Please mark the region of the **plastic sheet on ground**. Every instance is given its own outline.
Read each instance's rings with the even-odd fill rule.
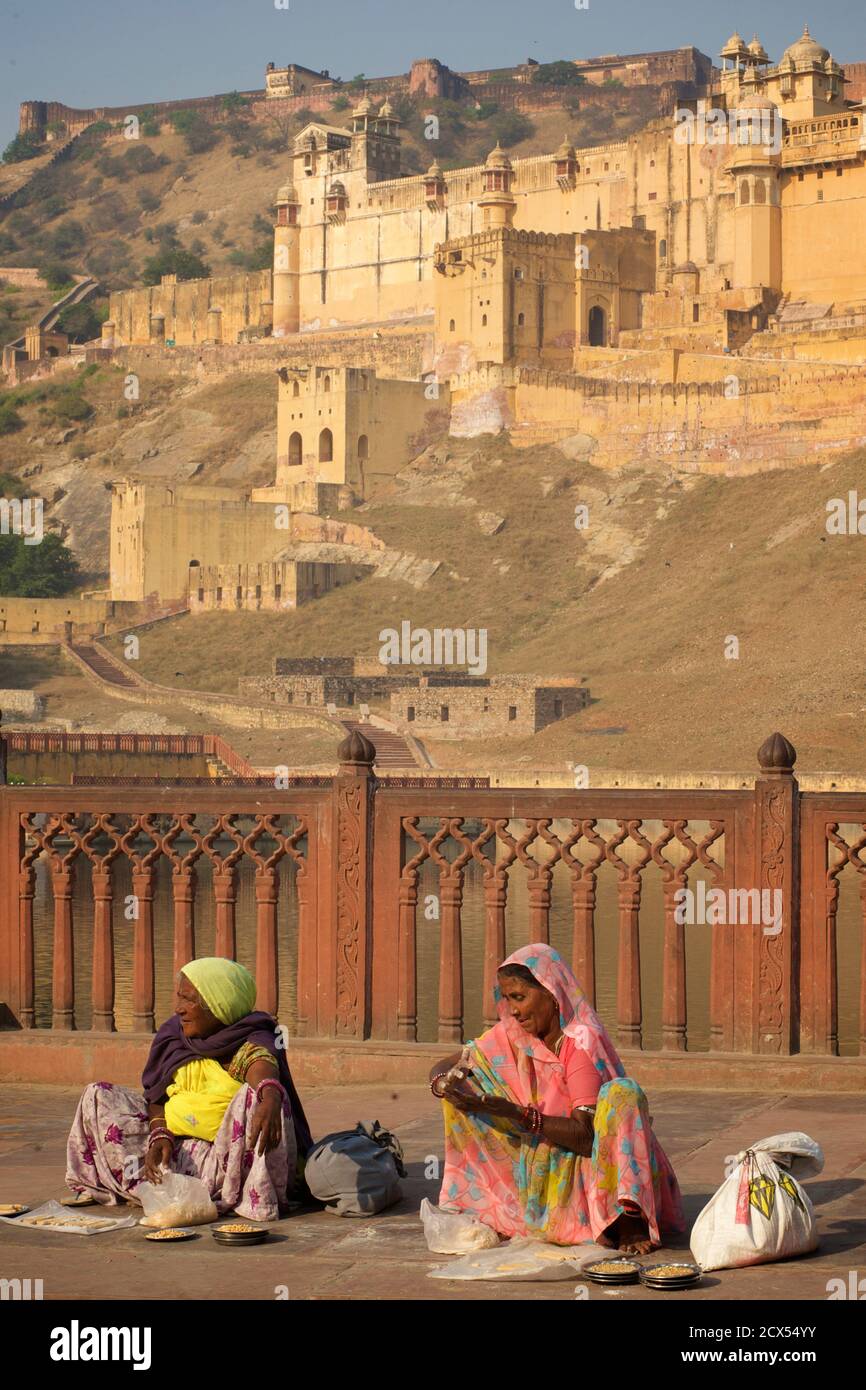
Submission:
[[[457,1280],[530,1280],[534,1281],[575,1280],[579,1278],[582,1266],[594,1259],[611,1258],[612,1249],[589,1243],[567,1247],[552,1244],[528,1237],[516,1237],[491,1249],[479,1250],[429,1272],[431,1278]]]
[[[82,1212],[63,1207],[59,1202],[52,1200],[23,1215],[13,1218],[0,1217],[7,1224],[35,1230],[81,1235],[94,1235],[136,1225],[135,1217],[117,1218]]]

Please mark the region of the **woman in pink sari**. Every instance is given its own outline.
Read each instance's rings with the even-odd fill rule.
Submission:
[[[445,1208],[470,1212],[504,1237],[532,1235],[563,1246],[593,1241],[631,1253],[646,1253],[662,1244],[662,1236],[684,1230],[680,1192],[671,1166],[652,1130],[646,1098],[638,1084],[629,1078],[601,1022],[567,965],[553,948],[534,943],[512,954],[499,969],[496,993],[499,1021],[460,1053],[436,1065],[431,1072],[432,1091],[443,1101],[446,1148],[440,1203]]]

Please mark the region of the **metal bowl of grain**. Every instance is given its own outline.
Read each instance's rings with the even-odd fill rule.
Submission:
[[[595,1260],[581,1268],[581,1274],[592,1282],[605,1285],[636,1284],[640,1279],[641,1267],[636,1260],[624,1257]]]
[[[223,1223],[213,1228],[211,1233],[215,1241],[220,1244],[238,1246],[254,1245],[267,1241],[269,1232],[263,1228],[255,1226],[243,1221]]]
[[[693,1287],[700,1283],[703,1273],[702,1267],[687,1261],[669,1260],[645,1266],[640,1270],[640,1281],[646,1287],[659,1290],[674,1291]]]

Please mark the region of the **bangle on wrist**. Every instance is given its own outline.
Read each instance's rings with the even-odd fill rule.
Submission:
[[[448,1073],[443,1071],[435,1074],[431,1080],[431,1090],[434,1096],[440,1099],[444,1099],[444,1089],[441,1090],[437,1088],[437,1083],[442,1082],[447,1078]]]
[[[260,1103],[266,1089],[273,1088],[279,1092],[281,1099],[286,1098],[286,1092],[281,1082],[275,1077],[267,1077],[259,1083],[256,1089],[256,1101]]]

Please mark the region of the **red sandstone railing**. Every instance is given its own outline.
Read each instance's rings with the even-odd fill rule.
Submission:
[[[5,735],[7,747],[13,751],[23,753],[118,753],[216,757],[237,777],[254,778],[258,776],[256,769],[220,735],[204,734],[150,734],[128,733],[73,733],[46,730],[9,732]]]
[[[662,887],[661,1051],[682,1052],[688,1048],[686,925],[678,920],[676,892],[699,877],[725,893],[764,890],[780,894],[779,932],[766,932],[761,923],[703,926],[711,935],[707,981],[710,1052],[743,1054],[838,1053],[837,915],[841,874],[858,875],[862,932],[866,915],[866,793],[800,793],[793,771],[794,749],[777,733],[762,746],[754,790],[561,790],[417,785],[418,779],[378,780],[372,772],[373,746],[355,730],[340,746],[337,775],[283,790],[226,785],[187,790],[168,783],[150,790],[114,786],[108,795],[76,787],[0,787],[0,1001],[19,1027],[37,1024],[34,913],[37,867],[47,868],[53,913],[51,1027],[74,1028],[76,941],[91,948],[92,1030],[115,1029],[115,874],[124,860],[139,911],[132,927],[132,1028],[152,1031],[155,1017],[155,873],[161,860],[170,869],[173,969],[195,955],[198,874],[212,885],[215,953],[235,957],[238,940],[238,880],[243,865],[254,876],[255,960],[260,1006],[276,1012],[280,997],[281,870],[291,867],[296,904],[295,1031],[299,1036],[414,1041],[419,1033],[419,953],[432,949],[421,896],[434,883],[437,905],[438,1039],[451,1044],[463,1038],[467,889],[472,875],[483,893],[483,982],[469,1009],[490,1019],[495,967],[515,945],[512,910],[519,893],[526,894],[525,942],[550,940],[554,883],[569,885],[571,961],[590,998],[595,1001],[597,948],[610,940],[611,922],[598,917],[598,877],[614,873],[616,902],[616,991],[606,1017],[622,1046],[644,1047],[643,1007],[650,989],[641,961],[642,900],[651,874]],[[73,921],[75,870],[88,865],[93,923]],[[859,1051],[866,1056],[866,947],[859,952]]]

